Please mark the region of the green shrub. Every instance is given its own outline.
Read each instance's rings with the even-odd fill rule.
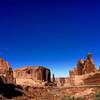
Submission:
[[[79,97],[74,100],[86,100],[86,97]]]
[[[61,99],[64,100],[75,100],[74,96],[65,96]]]
[[[4,96],[3,95],[3,93],[0,93],[0,97]]]
[[[99,89],[96,93],[94,98],[96,99],[94,100],[100,100],[100,91]]]

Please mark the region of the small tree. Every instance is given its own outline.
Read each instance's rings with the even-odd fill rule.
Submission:
[[[95,100],[100,100],[100,90],[96,92],[95,96]]]

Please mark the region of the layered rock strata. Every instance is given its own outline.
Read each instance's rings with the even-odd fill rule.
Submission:
[[[14,77],[15,77],[18,83],[20,83],[18,81],[21,80],[22,81],[23,80],[22,84],[23,83],[26,83],[24,82],[28,83],[28,80],[32,86],[33,83],[33,85],[36,84],[38,84],[39,81],[40,83],[43,82],[41,83],[46,82],[48,83],[51,82],[51,73],[49,69],[45,67],[41,66],[33,66],[35,67],[31,66],[27,66],[27,67],[20,68],[15,70],[14,73]]]

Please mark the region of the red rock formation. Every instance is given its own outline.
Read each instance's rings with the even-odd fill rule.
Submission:
[[[58,77],[60,78],[55,78],[55,81],[58,87],[65,86],[69,86],[70,84],[70,78],[68,77]]]
[[[2,58],[0,58],[0,77],[3,83],[12,83],[10,84],[15,83],[15,79],[13,77],[13,73],[12,69],[8,63],[9,62],[7,62]]]
[[[88,53],[87,58],[86,60],[79,60],[77,64],[77,67],[73,69],[69,72],[70,76],[70,83],[73,85],[79,85],[86,84],[90,83],[88,84],[92,83],[90,84],[95,84],[95,83],[97,79],[97,84],[99,80],[100,82],[100,80],[97,76],[96,74],[98,71],[95,66],[94,62],[92,58],[92,54],[90,53]],[[100,73],[98,73],[98,76],[100,76]]]
[[[69,73],[71,77],[76,75],[80,75],[87,74],[93,72],[97,71],[96,70],[96,68],[94,62],[92,58],[92,54],[88,53],[87,59],[86,60],[82,60],[82,59],[78,61],[77,65],[78,66],[69,72],[71,73]]]
[[[100,72],[95,72],[97,73],[94,73],[90,75],[86,78],[84,80],[84,84],[93,85],[100,85]]]
[[[25,79],[32,79],[34,81],[49,82],[51,82],[51,73],[49,69],[41,66],[34,66],[36,67],[31,66],[27,66],[27,67],[16,69],[14,72],[14,76],[17,80],[18,78]]]
[[[75,77],[73,76],[78,75],[78,71],[77,68],[75,68],[69,71],[70,78],[71,77]]]
[[[82,75],[83,73],[84,63],[84,59],[83,61],[82,59],[78,61],[77,68],[77,73],[78,75]]]
[[[92,54],[89,53],[86,60],[85,61],[83,70],[83,74],[94,72],[96,71],[96,68],[94,62],[92,58]]]
[[[9,71],[9,66],[8,62],[4,61],[4,59],[2,58],[0,58],[0,73],[5,73],[8,69]]]

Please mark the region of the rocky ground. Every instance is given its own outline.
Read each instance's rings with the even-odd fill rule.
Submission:
[[[85,97],[85,99],[83,100],[95,100],[94,98],[97,90],[98,92],[100,89],[100,87],[64,87],[60,88],[54,87],[29,87],[13,86],[10,85],[9,87],[8,85],[6,86],[2,89],[1,87],[0,90],[0,100],[72,100],[70,99],[64,99],[64,97],[71,96],[73,96],[77,98],[81,97]],[[82,99],[78,99],[76,100],[80,100]],[[100,100],[100,99],[96,99],[99,100]]]

